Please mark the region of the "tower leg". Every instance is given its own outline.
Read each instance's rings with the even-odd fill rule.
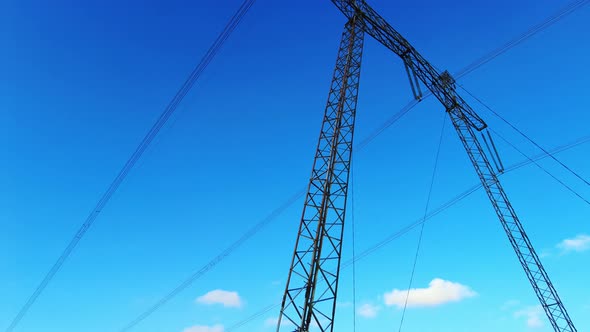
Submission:
[[[307,332],[312,325],[322,331],[332,331],[336,303],[348,185],[360,72],[364,35],[362,19],[354,16],[347,23],[343,32],[320,135],[293,256],[282,304],[277,330]]]
[[[573,332],[577,331],[547,274],[508,198],[493,169],[472,126],[471,126],[460,108],[452,108],[448,113],[457,132],[469,156],[493,206],[525,272],[541,304],[555,331],[562,332]]]

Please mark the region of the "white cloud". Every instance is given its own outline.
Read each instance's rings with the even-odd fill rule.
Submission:
[[[501,310],[508,310],[516,307],[520,305],[520,301],[512,299],[507,301],[501,306]]]
[[[337,301],[337,308],[349,308],[353,306],[353,303],[349,301],[345,301],[343,302]]]
[[[429,307],[436,306],[451,302],[457,302],[467,298],[473,297],[478,294],[470,288],[462,284],[444,280],[439,278],[435,278],[429,283],[429,287],[425,288],[416,288],[410,289],[408,297],[408,290],[402,290],[394,289],[393,291],[384,294],[384,301],[387,306],[395,306],[399,308],[403,308],[407,297],[407,307]]]
[[[550,250],[544,249],[544,251],[543,249],[539,255],[540,258],[545,258],[553,256],[552,250]]]
[[[264,327],[268,328],[272,328],[271,327],[276,329],[278,322],[278,317],[269,317],[271,318],[267,318],[264,322]],[[293,331],[296,327],[295,325],[286,318],[281,319],[281,327],[285,329],[287,331]],[[319,326],[315,320],[312,320],[310,326],[310,331],[319,331]],[[326,325],[329,321],[325,319],[322,319],[320,323],[323,325],[321,326],[326,326]]]
[[[206,294],[197,298],[196,301],[199,303],[210,305],[215,304],[221,304],[225,307],[234,307],[238,308],[242,306],[242,300],[237,292],[221,290],[217,289],[209,292]]]
[[[198,325],[194,325],[196,326],[189,327],[184,329],[183,332],[224,332],[224,328],[222,325],[206,326]]]
[[[526,323],[529,328],[539,328],[543,327],[543,323],[541,319],[543,314],[543,310],[541,306],[537,305],[538,306],[533,306],[525,308],[515,312],[514,315],[515,318],[526,318]]]
[[[368,304],[363,304],[357,311],[357,313],[361,316],[365,318],[375,318],[377,315],[380,308],[377,306],[370,304],[366,303]]]
[[[271,318],[267,318],[264,322],[264,326],[268,328],[270,327],[275,328],[277,327],[278,321],[279,320],[278,317],[269,317]],[[295,327],[288,319],[284,318],[281,321],[281,327]]]
[[[560,249],[565,253],[574,251],[579,252],[590,250],[590,236],[585,234],[580,234],[573,238],[563,240],[556,246]]]
[[[270,317],[272,318],[267,318],[264,322],[264,326],[267,327],[276,327],[278,323],[278,317]]]

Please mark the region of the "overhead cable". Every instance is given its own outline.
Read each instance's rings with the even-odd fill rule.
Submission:
[[[413,283],[419,255],[421,247],[424,231],[425,225],[424,221],[421,225],[417,246],[413,262],[409,284],[405,299],[399,326],[399,332],[401,332],[403,325],[407,308],[408,303]],[[443,122],[440,134],[436,155],[429,188],[426,202],[425,206],[424,215],[423,219],[425,220],[428,214],[428,210],[430,206],[431,197],[433,189],[436,176],[442,144],[444,131],[446,122],[446,114],[443,114]]]
[[[548,175],[566,189],[572,193],[584,202],[590,206],[590,201],[584,197],[578,192],[561,180],[554,175],[541,165],[531,158],[520,149],[513,144],[496,131],[492,130],[494,133],[496,135],[514,149],[522,155],[533,163],[540,169]],[[551,154],[550,157],[554,157]]]
[[[59,270],[97,218],[133,167],[143,154],[161,129],[166,123],[181,102],[197,80],[210,63],[253,4],[255,0],[247,0],[242,5],[223,30],[206,53],[199,63],[190,74],[181,87],[157,120],[148,132],[101,197],[84,222],[56,261],[26,302],[21,308],[5,332],[11,332],[19,323]]]
[[[540,23],[531,27],[531,28],[492,51],[476,60],[455,74],[455,78],[460,78],[468,74],[496,58],[512,48],[516,46],[559,21],[588,4],[590,0],[577,0],[569,3]]]
[[[479,98],[462,86],[460,86],[463,90],[488,110],[494,115],[504,122],[540,150],[546,153],[548,152],[536,142],[522,131],[515,126],[485,103]],[[590,186],[590,182],[584,178],[577,172],[572,169],[554,156],[551,156],[551,158],[565,169],[587,185]],[[519,152],[521,151],[517,149]]]
[[[345,269],[357,262],[369,256],[393,241],[408,233],[437,215],[458,203],[472,194],[481,188],[483,184],[479,183],[471,187],[430,212],[425,218],[423,217],[393,233],[383,240],[368,248],[352,258],[342,263],[341,268]],[[228,332],[233,331],[272,310],[281,307],[279,303],[270,305],[250,316],[236,323],[226,330]],[[513,171],[539,160],[549,157],[547,153],[542,153],[526,159],[507,167],[503,174]],[[590,136],[584,136],[570,143],[552,149],[549,154],[553,155],[573,148],[586,143],[590,142]]]
[[[491,61],[500,55],[520,44],[534,35],[550,26],[564,17],[579,9],[590,1],[590,0],[576,0],[568,6],[551,16],[547,18],[540,24],[538,29],[528,29],[534,33],[523,33],[503,46],[488,53],[458,72],[454,77],[460,78],[465,76]],[[409,103],[374,130],[365,138],[355,145],[355,151],[361,150],[373,141],[377,137],[394,124],[420,103],[413,98]],[[204,267],[208,267],[207,271],[220,262],[217,259],[218,255],[206,264]],[[196,280],[194,275],[183,281],[181,285],[186,285],[183,289]],[[294,203],[297,199],[290,199],[283,205],[285,208]],[[305,193],[305,187],[298,194],[293,196],[302,197]],[[429,92],[424,95],[422,99],[433,95]],[[265,225],[271,222],[267,217],[264,222]],[[150,307],[148,316],[152,313],[154,307]],[[231,247],[234,251],[237,247],[233,243]],[[231,252],[226,250],[227,254],[222,257],[227,257]],[[167,295],[164,303],[171,299]],[[257,228],[261,221],[252,228]],[[274,219],[279,215],[274,215]],[[499,48],[503,51],[498,52]],[[127,331],[122,329],[120,332]]]

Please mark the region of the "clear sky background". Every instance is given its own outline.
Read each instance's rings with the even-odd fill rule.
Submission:
[[[126,325],[307,184],[344,18],[329,1],[281,1],[259,0],[113,198],[66,264],[18,327],[18,332],[114,332]],[[170,99],[242,1],[58,1],[5,0],[0,3],[0,154],[0,329],[6,328]],[[414,282],[415,288],[427,288],[436,277],[457,284],[460,300],[429,307],[410,307],[402,331],[529,331],[547,332],[551,329],[483,191],[479,191],[427,223]],[[461,80],[463,85],[547,149],[590,135],[589,48],[587,38],[590,8],[584,8]],[[302,207],[300,199],[236,252],[135,328],[136,332],[218,332],[281,300]],[[357,253],[422,216],[444,113],[436,100],[427,100],[365,148],[354,153],[354,189]],[[374,0],[369,2],[437,68],[455,72],[555,12],[569,1],[396,1]],[[501,176],[507,191],[579,331],[590,331],[590,248],[580,236],[590,234],[590,207],[533,165]],[[416,229],[357,263],[357,331],[397,330],[402,312],[398,307],[386,304],[386,293],[407,288],[418,237]],[[367,37],[361,82],[356,137],[357,143],[412,99],[400,59]],[[479,181],[448,120],[430,207],[435,208]],[[352,270],[342,269],[336,327],[339,332],[352,332]],[[540,152],[468,96],[464,96],[491,126],[530,156]],[[568,165],[590,179],[590,143],[557,155]],[[541,164],[588,199],[590,188],[548,159]],[[277,308],[235,331],[271,331]],[[521,161],[524,157],[496,138],[505,165]],[[350,228],[346,230],[344,261],[352,258]],[[206,297],[216,303],[196,300],[214,289],[237,293]],[[579,238],[580,246],[562,246],[564,240]]]

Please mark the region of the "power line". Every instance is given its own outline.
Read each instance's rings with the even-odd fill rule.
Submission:
[[[144,320],[193,283],[209,271],[239,248],[244,243],[259,232],[299,199],[305,195],[307,188],[303,188],[292,196],[278,208],[274,210],[266,217],[251,228],[241,237],[222,252],[216,256],[194,274],[190,276],[152,306],[138,316],[118,332],[125,332],[130,330]],[[399,111],[386,122],[387,128],[382,126],[375,131],[359,144],[354,148],[360,150],[378,135],[373,134],[379,131],[379,135],[384,130],[398,121],[414,107],[406,107]]]
[[[421,218],[390,235],[388,237],[363,251],[341,265],[341,269],[346,269],[358,261],[363,259],[382,248],[394,240],[408,233],[415,228],[425,223],[432,218],[458,203],[472,194],[481,188],[483,184],[478,184],[471,187],[440,206],[432,211],[425,217]],[[542,153],[526,159],[512,165],[506,168],[503,174],[516,170],[532,163],[550,156],[573,148],[586,143],[590,142],[590,136],[585,136],[567,144],[552,149],[548,154]],[[268,306],[254,314],[228,328],[227,332],[232,331],[242,326],[274,309],[280,307],[280,304],[276,304]]]
[[[568,150],[572,148],[590,141],[590,136],[584,136],[568,144],[560,146],[550,151],[550,155],[554,155],[560,152]],[[546,157],[547,155],[546,153],[542,153],[530,158],[527,157],[527,160],[524,160],[519,163],[515,164],[505,170],[507,171],[519,168],[529,163],[530,160],[537,161]]]
[[[119,331],[120,332],[125,332],[130,330],[144,320],[177,295],[188,287],[195,281],[200,278],[232,253],[245,242],[263,229],[268,224],[276,218],[296,201],[304,195],[306,191],[304,190],[294,195],[279,207],[273,211],[264,219],[251,228],[235,242],[197,271],[170,292],[149,308],[138,316]]]
[[[541,26],[532,33],[525,33],[521,35],[501,48],[501,53],[497,49],[487,54],[469,65],[455,75],[455,77],[460,78],[467,75],[514,47],[556,22],[555,16],[559,20],[588,3],[590,0],[581,1],[577,0],[565,8],[572,8],[567,11],[564,9],[544,20],[545,21],[537,26]],[[246,238],[241,238],[235,242],[222,253],[217,256],[210,261],[201,269],[202,273],[192,275],[179,286],[135,319],[137,320],[141,317],[140,321],[146,318],[180,292],[185,289],[193,282],[199,278],[238,248],[243,243],[259,231],[277,217],[280,212],[276,214],[274,212],[252,228],[258,230]],[[363,149],[382,133],[402,118],[420,102],[414,99],[406,105],[373,131],[365,138],[355,145],[354,149],[358,151]],[[283,210],[288,207],[305,194],[306,188],[302,188],[299,193],[295,195],[282,205]],[[430,92],[423,95],[423,99],[432,95]],[[519,40],[518,44],[513,41]],[[121,332],[129,330],[122,329]],[[135,325],[140,322],[138,320]]]
[[[533,160],[521,150],[517,148],[517,147],[497,132],[492,130],[494,133],[514,149],[522,155],[533,163],[540,169],[561,185],[565,188],[583,201],[590,206],[590,202],[579,193],[565,183],[535,161]],[[549,156],[552,157],[554,156]]]
[[[561,20],[570,14],[588,4],[590,0],[577,0],[568,4],[538,24],[502,45],[496,49],[476,60],[455,74],[456,79],[462,77],[468,74],[494,59],[514,47]]]
[[[354,258],[356,251],[356,240],[355,217],[355,200],[354,200],[356,192],[355,190],[354,173],[354,164],[351,160],[350,172],[351,176],[351,214],[352,236],[352,254]],[[357,319],[356,312],[356,266],[353,262],[352,271],[352,281],[353,309],[353,332],[356,332]]]
[[[473,193],[482,187],[482,184],[476,184],[430,212],[426,218],[420,219],[411,224],[410,224],[371,247],[362,252],[358,255],[342,264],[343,268],[350,265],[354,262],[362,259],[383,247],[392,241],[405,234],[429,219],[439,214],[445,210],[453,206]],[[551,150],[548,154],[542,153],[526,159],[507,167],[502,174],[505,174],[521,168],[532,163],[564,151],[566,151],[583,144],[590,142],[590,136],[585,136],[574,141]]]
[[[11,332],[19,323],[59,270],[70,255],[112,197],[133,167],[171,116],[197,80],[210,63],[253,4],[255,0],[246,0],[228,23],[201,60],[199,64],[195,67],[158,119],[145,136],[109,186],[87,218],[70,241],[68,245],[34,291],[25,304],[20,310],[5,332]]]
[[[377,128],[375,129],[366,137],[355,146],[355,149],[358,150],[365,148],[369,144],[386,130],[402,118],[419,103],[417,100],[413,99],[400,110],[388,119]]]
[[[222,252],[216,256],[205,265],[197,272],[190,276],[152,306],[138,316],[118,332],[124,332],[128,331],[148,317],[178,294],[188,287],[194,282],[205,274],[230,255],[249,239],[255,235],[280,215],[285,210],[293,204],[307,192],[307,188],[303,188],[295,194],[261,221],[256,224],[241,237]],[[361,150],[375,138],[386,129],[398,121],[412,109],[415,105],[405,107],[399,111],[381,126],[377,129],[359,144],[355,145],[354,149]]]
[[[417,264],[418,259],[422,242],[425,225],[425,222],[422,222],[420,230],[419,237],[415,254],[409,283],[408,289],[405,300],[399,327],[399,332],[401,332],[403,325],[406,311],[411,289],[412,287]],[[432,193],[436,176],[443,139],[444,130],[446,122],[446,112],[443,116],[443,124],[441,129],[440,136],[433,169],[431,179],[430,185],[425,206],[424,216],[423,219],[426,219],[430,203]]]
[[[514,125],[495,111],[488,105],[465,88],[465,87],[461,86],[461,88],[483,106],[487,109],[494,115],[511,127],[514,130],[542,151],[547,152],[544,148],[537,143],[531,138],[522,131],[520,130]],[[566,165],[554,156],[551,156],[551,158],[568,171],[580,180],[584,182],[586,185],[590,186],[590,183],[579,174]]]
[[[259,311],[253,315],[250,316],[246,319],[239,322],[233,325],[226,329],[224,330],[227,332],[233,331],[233,330],[237,329],[242,326],[257,318],[262,316],[268,312],[280,307],[280,304],[274,304],[264,308],[263,310]]]
[[[459,79],[469,74],[495,59],[506,52],[549,27],[588,4],[590,0],[577,0],[570,3],[528,30],[507,42],[501,46],[489,52],[471,63],[454,74],[455,79]],[[420,102],[414,98],[397,113],[391,117],[359,143],[359,148],[368,144],[412,109]],[[425,93],[420,101],[433,95],[429,90]]]

